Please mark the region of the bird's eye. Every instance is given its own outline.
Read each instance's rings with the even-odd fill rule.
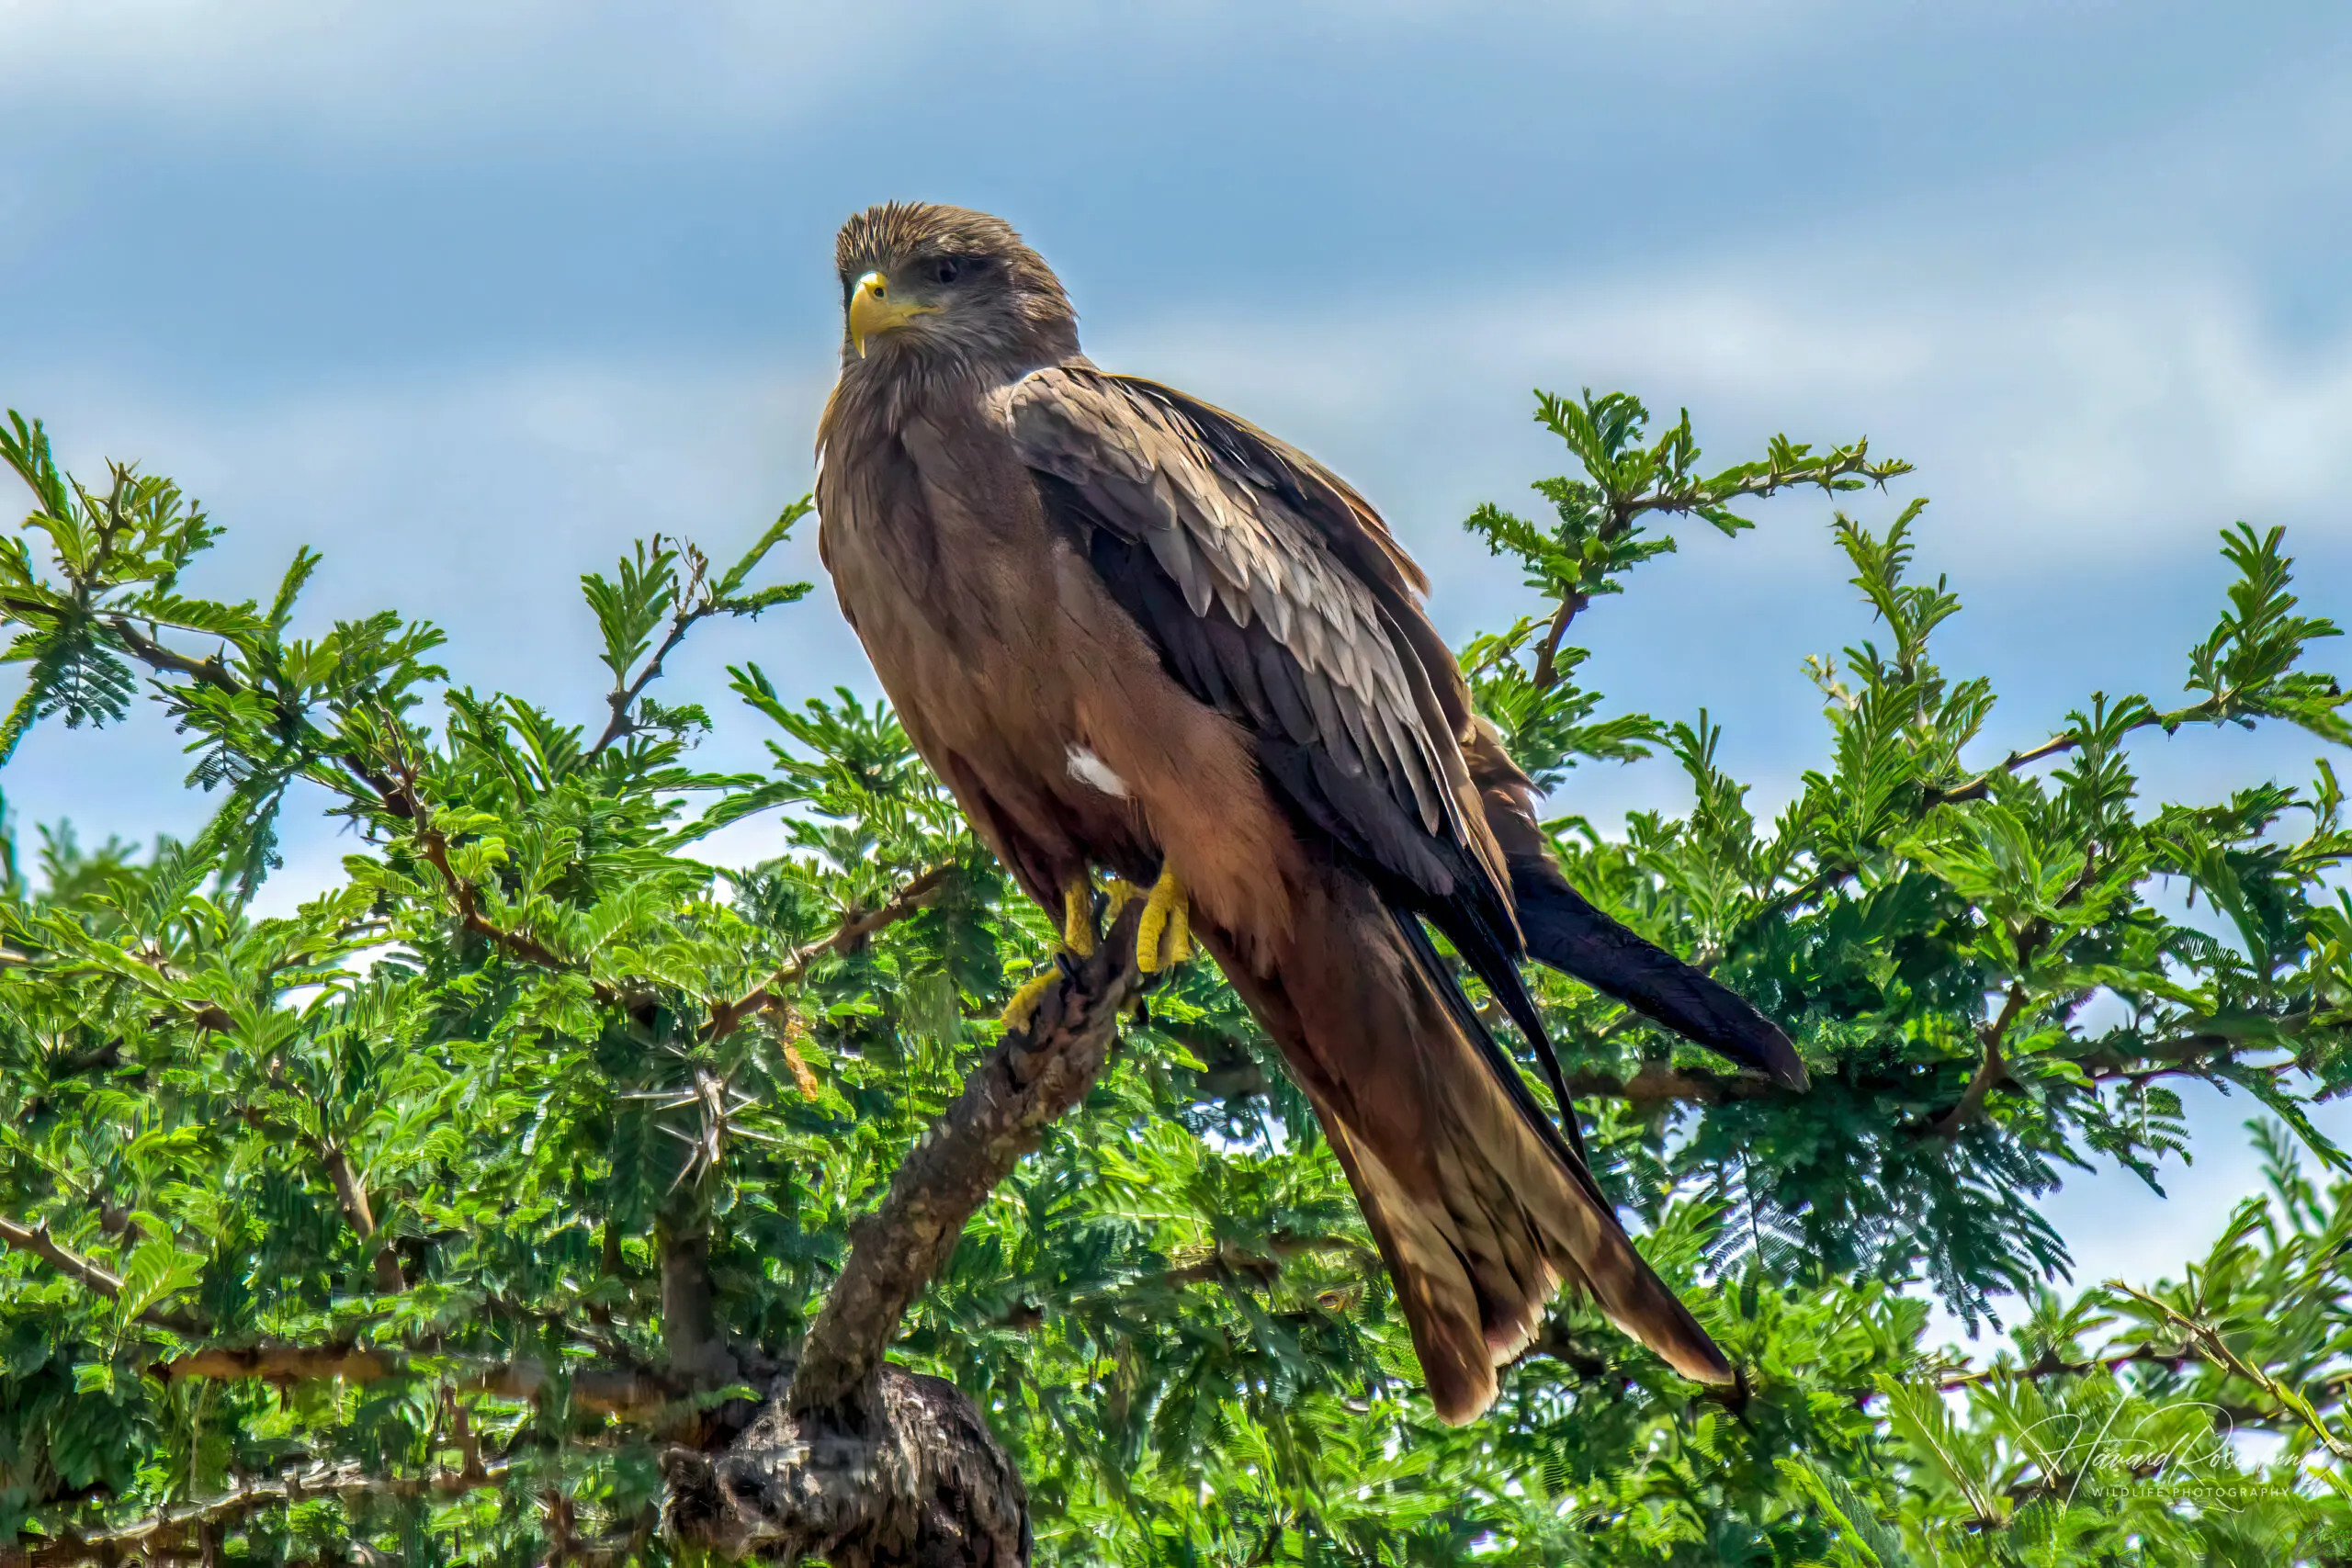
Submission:
[[[942,285],[954,283],[963,271],[963,264],[956,257],[942,257],[931,264],[930,272],[933,280]]]

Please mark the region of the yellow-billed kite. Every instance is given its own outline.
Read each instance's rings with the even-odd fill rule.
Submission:
[[[851,219],[836,247],[846,313],[842,370],[820,429],[820,547],[842,604],[911,739],[1029,896],[1062,918],[1074,946],[1091,940],[1095,869],[1151,887],[1140,961],[1156,968],[1197,937],[1282,1050],[1336,1149],[1399,1294],[1436,1410],[1450,1422],[1476,1417],[1562,1283],[1588,1292],[1611,1319],[1695,1380],[1729,1381],[1721,1352],[1634,1248],[1582,1159],[1566,1093],[1517,964],[1531,953],[1749,1066],[1801,1087],[1804,1072],[1785,1037],[1747,1003],[1594,909],[1568,886],[1534,821],[1532,787],[1471,706],[1465,682],[1420,605],[1427,581],[1362,496],[1310,458],[1238,418],[1155,382],[1102,372],[1080,353],[1074,313],[1055,274],[1002,220],[962,209],[892,203]],[[1550,1070],[1568,1136],[1548,1118],[1440,958],[1422,922],[1442,933],[1510,1013]]]

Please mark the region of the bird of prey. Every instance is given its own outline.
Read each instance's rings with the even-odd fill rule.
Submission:
[[[1364,498],[1315,460],[1240,419],[1167,386],[1100,369],[1080,353],[1075,314],[1054,271],[1001,220],[956,207],[890,202],[851,218],[836,243],[845,319],[839,375],[818,434],[820,549],[842,605],[911,740],[1012,875],[1084,952],[1093,942],[1098,871],[1149,896],[1136,940],[1147,970],[1204,947],[1272,1038],[1321,1120],[1395,1283],[1437,1414],[1453,1423],[1475,1419],[1496,1397],[1496,1370],[1525,1348],[1556,1290],[1573,1287],[1687,1377],[1721,1383],[1733,1374],[1704,1330],[1635,1251],[1582,1158],[1566,1087],[1551,1066],[1565,1137],[1472,1006],[1428,932],[1441,931],[1548,1064],[1550,1048],[1518,964],[1527,955],[1552,964],[1747,1066],[1800,1087],[1804,1072],[1787,1039],[1747,1002],[1598,911],[1565,880],[1534,818],[1534,789],[1472,706],[1464,677],[1421,607],[1427,581]]]

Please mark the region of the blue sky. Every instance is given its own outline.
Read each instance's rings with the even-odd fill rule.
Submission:
[[[1004,212],[1064,271],[1099,362],[1170,379],[1259,420],[1328,459],[1378,500],[1437,579],[1433,613],[1456,637],[1522,606],[1514,577],[1460,535],[1462,515],[1560,467],[1528,415],[1531,388],[1619,387],[1692,413],[1711,455],[1745,457],[1775,430],[1821,443],[1860,435],[1921,466],[1924,570],[1949,572],[1971,608],[1946,637],[1947,663],[1996,681],[1996,747],[2037,741],[2092,689],[2171,694],[2221,592],[2213,534],[2234,517],[2289,525],[2311,608],[2352,623],[2351,14],[2322,5],[1717,3],[999,5],[175,4],[164,0],[0,0],[0,402],[45,417],[75,467],[128,457],[182,479],[233,532],[198,583],[236,597],[261,591],[299,543],[327,552],[310,601],[319,617],[395,605],[447,626],[459,672],[591,716],[601,686],[571,580],[656,528],[726,547],[803,490],[838,327],[829,238],[848,210],[890,196],[958,201]],[[1724,756],[1769,811],[1821,755],[1823,727],[1800,660],[1866,636],[1815,499],[1794,499],[1735,544],[1703,534],[1579,622],[1592,679],[1622,705],[1725,723]],[[140,838],[200,819],[169,730],[141,723],[101,735],[37,732],[0,780],[17,817]],[[2075,1184],[2052,1204],[2088,1277],[2177,1266],[2245,1188],[2236,1103],[2199,1105],[2208,1154],[2163,1205],[2111,1176]],[[823,594],[801,608],[701,638],[673,676],[709,694],[725,661],[756,657],[789,689],[874,684]],[[2199,798],[2254,773],[2308,778],[2315,741],[2235,733],[2184,736],[2143,750],[2151,794]],[[1668,763],[1582,773],[1556,804],[1603,817],[1685,798]],[[335,843],[299,834],[275,896],[289,901],[333,868]],[[714,761],[755,761],[754,731],[737,724],[710,744]]]

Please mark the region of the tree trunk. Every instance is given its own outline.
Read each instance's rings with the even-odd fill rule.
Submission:
[[[853,1408],[795,1415],[787,1399],[776,1398],[730,1448],[718,1457],[676,1448],[664,1456],[672,1531],[736,1559],[751,1553],[787,1563],[816,1556],[838,1568],[1016,1568],[1028,1562],[1031,1541],[1024,1487],[976,1406],[951,1382],[885,1364]]]

